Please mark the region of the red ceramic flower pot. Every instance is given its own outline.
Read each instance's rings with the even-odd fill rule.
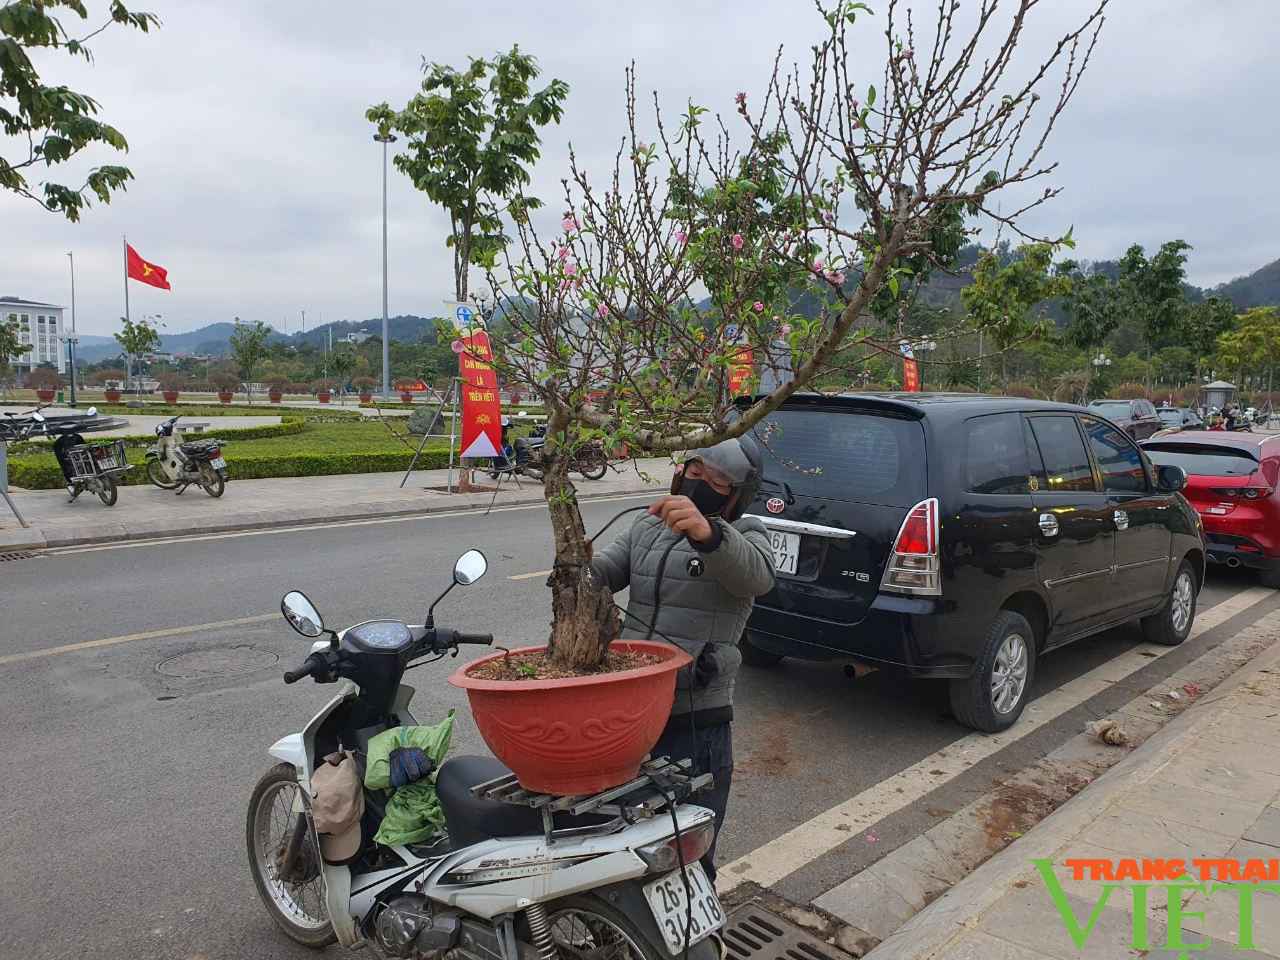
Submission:
[[[402,392],[400,395],[403,404],[411,404],[413,401],[413,397],[412,393],[408,392]]]
[[[269,391],[268,394],[269,402],[277,404],[281,402],[283,394],[278,391]]]
[[[108,389],[104,391],[104,399],[110,403],[116,403],[120,401],[122,396],[121,391],[114,389]]]
[[[218,392],[218,398],[222,404],[230,404],[234,395],[230,392]]]
[[[370,403],[372,400],[372,394],[368,392],[361,392],[358,396],[360,403]]]
[[[614,641],[613,650],[659,656],[664,662],[638,669],[614,673],[549,680],[498,681],[472,678],[469,673],[479,664],[502,658],[501,652],[463,666],[451,674],[450,683],[466,690],[476,725],[492,753],[514,772],[522,786],[531,791],[571,797],[598,792],[633,779],[666,725],[673,705],[677,671],[690,663],[692,658],[673,644],[647,641]]]
[[[330,401],[330,394],[326,392],[319,392],[317,396],[318,401],[323,404],[328,404]]]
[[[35,391],[39,401],[44,402],[50,402],[54,399],[55,391],[51,389],[38,389]]]
[[[169,403],[174,403],[178,401],[179,397],[179,391],[162,391],[162,396],[165,401]]]

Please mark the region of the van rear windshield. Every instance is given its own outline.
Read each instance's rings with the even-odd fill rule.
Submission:
[[[764,453],[765,491],[776,489],[771,482],[785,483],[798,495],[826,499],[911,507],[926,497],[924,430],[918,421],[862,411],[805,408],[779,410],[754,431],[766,449]]]

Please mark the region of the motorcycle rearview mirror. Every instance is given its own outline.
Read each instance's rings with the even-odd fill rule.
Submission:
[[[96,417],[98,412],[96,406],[90,406],[86,412],[87,417]]]
[[[328,633],[336,640],[336,635],[324,627],[322,617],[312,602],[301,591],[291,591],[282,598],[281,610],[287,622],[301,635],[308,638],[316,638]]]
[[[456,561],[453,576],[453,580],[447,588],[435,599],[429,608],[425,626],[429,629],[434,628],[434,609],[454,587],[461,585],[469,585],[482,577],[487,572],[487,559],[480,550],[469,550]]]
[[[32,418],[34,421],[43,423],[46,419],[42,414],[37,411],[32,414]]]
[[[454,575],[454,581],[456,585],[470,585],[482,577],[487,571],[487,559],[481,551],[472,549],[466,552],[455,562]]]

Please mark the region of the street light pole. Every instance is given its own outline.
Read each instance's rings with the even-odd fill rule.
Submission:
[[[388,144],[396,141],[396,136],[389,133],[385,135],[374,134],[373,139],[383,145],[382,222],[382,398],[384,402],[390,402],[389,385],[388,279],[387,175],[388,155]]]
[[[70,405],[73,409],[77,407],[77,393],[75,357],[76,330],[75,311],[75,292],[74,259],[73,252],[68,252],[70,264],[71,294],[71,336],[68,342],[71,384]]]

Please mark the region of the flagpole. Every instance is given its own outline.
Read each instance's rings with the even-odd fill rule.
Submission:
[[[126,314],[125,315],[126,320],[130,319],[128,284],[128,271],[127,238],[122,236],[124,271],[125,299]]]

